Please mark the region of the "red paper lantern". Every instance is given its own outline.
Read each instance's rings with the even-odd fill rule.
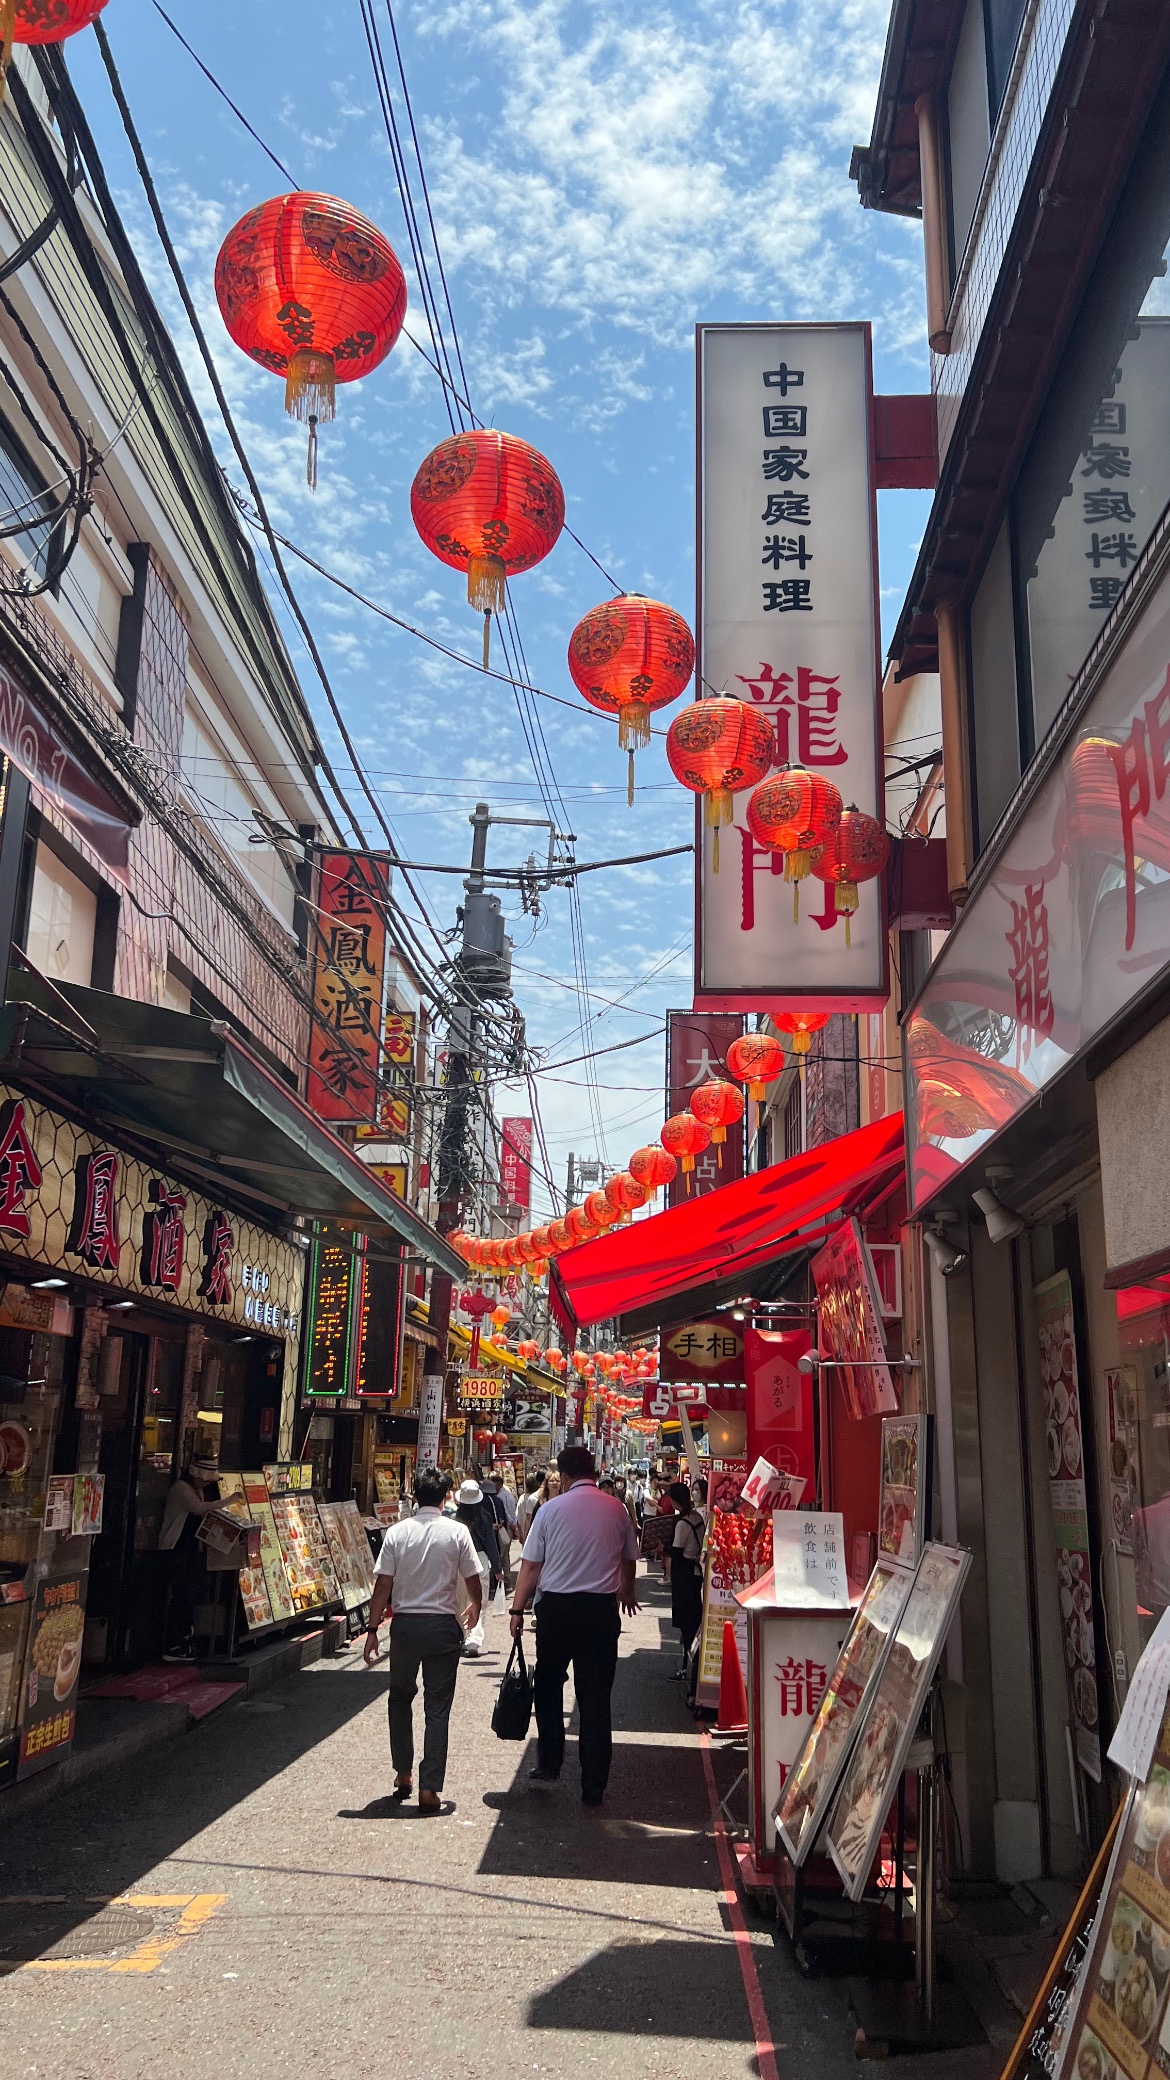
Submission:
[[[673,1116],[666,1121],[661,1131],[660,1140],[667,1151],[679,1159],[689,1194],[691,1187],[691,1175],[695,1166],[695,1157],[705,1151],[711,1143],[711,1131],[688,1111]]]
[[[604,1191],[596,1190],[588,1194],[584,1202],[584,1210],[593,1226],[600,1229],[610,1227],[618,1219],[618,1212],[610,1203]]]
[[[763,781],[749,799],[746,812],[749,828],[761,847],[785,855],[785,879],[794,882],[794,917],[799,915],[799,882],[807,877],[824,850],[825,843],[838,826],[842,812],[842,798],[836,786],[820,774],[789,766]]]
[[[632,806],[634,795],[633,748],[650,744],[650,713],[677,700],[691,679],[695,660],[694,641],[686,621],[673,608],[639,595],[622,595],[593,608],[575,627],[568,648],[569,673],[588,704],[601,711],[618,715],[619,745],[629,753],[628,800]]]
[[[713,868],[719,872],[719,827],[734,823],[733,793],[758,784],[770,770],[775,756],[776,740],[773,725],[763,714],[737,699],[722,695],[701,699],[672,720],[667,736],[666,754],[673,773],[683,786],[705,798],[704,823],[714,827]]]
[[[818,878],[832,885],[835,891],[834,905],[835,913],[846,917],[845,945],[850,946],[850,920],[859,903],[859,884],[874,879],[883,872],[890,849],[889,835],[873,816],[851,805],[842,813],[836,830],[825,844],[813,870]]]
[[[555,1255],[569,1247],[571,1239],[565,1220],[557,1220],[550,1224],[547,1231],[548,1237],[548,1246],[550,1255]]]
[[[828,1024],[829,1013],[798,1012],[773,1014],[774,1022],[780,1030],[791,1036],[793,1053],[800,1058],[810,1053],[812,1035],[824,1028]]]
[[[677,1174],[678,1166],[675,1158],[659,1145],[653,1144],[636,1150],[629,1160],[629,1174],[654,1198],[658,1189],[671,1183]]]
[[[591,1238],[594,1232],[593,1224],[582,1206],[570,1210],[565,1219],[565,1225],[573,1246]]]
[[[235,344],[260,365],[286,377],[286,412],[309,424],[308,482],[316,487],[317,424],[334,418],[336,385],[368,375],[390,353],[401,331],[408,300],[404,275],[392,247],[375,225],[346,203],[326,194],[298,192],[272,199],[249,212],[224,239],[215,269],[215,293],[227,329]]]
[[[90,25],[106,5],[106,0],[16,0],[12,32],[13,44],[44,45],[60,42]],[[5,11],[0,5],[0,25]],[[8,54],[6,49],[4,63],[6,70]]]
[[[616,1213],[620,1222],[627,1221],[633,1210],[645,1204],[649,1196],[647,1189],[635,1179],[629,1171],[619,1171],[608,1180],[604,1188],[605,1196],[610,1206]]]
[[[490,429],[463,432],[442,441],[421,463],[411,489],[411,516],[422,541],[441,562],[467,573],[468,603],[485,615],[483,661],[488,666],[491,616],[505,610],[506,580],[532,568],[551,552],[564,526],[564,494],[557,474],[545,456],[522,439]]]
[[[766,1085],[779,1077],[783,1072],[785,1057],[782,1044],[774,1035],[757,1033],[744,1036],[732,1042],[727,1052],[726,1062],[729,1073],[741,1081],[749,1084],[749,1095],[758,1104],[766,1099]]]
[[[550,1253],[551,1244],[550,1237],[550,1229],[547,1225],[539,1228],[533,1232],[532,1238],[540,1259],[546,1259]]]
[[[502,1303],[492,1309],[491,1319],[497,1329],[504,1329],[511,1318],[511,1309]]]
[[[691,1095],[690,1108],[695,1118],[711,1130],[711,1142],[716,1146],[718,1167],[722,1166],[722,1146],[726,1139],[727,1128],[742,1119],[745,1108],[744,1096],[736,1086],[721,1079],[714,1079],[697,1087]]]

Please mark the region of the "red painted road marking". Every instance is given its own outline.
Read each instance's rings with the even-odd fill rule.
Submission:
[[[710,1734],[704,1729],[701,1742],[703,1761],[723,1886],[723,1899],[726,1904],[737,1951],[748,2009],[755,2040],[759,2080],[778,2080],[773,2041],[759,1981],[752,1940],[747,1930],[740,1902],[733,1860],[718,1802],[718,1796],[711,1758]]]

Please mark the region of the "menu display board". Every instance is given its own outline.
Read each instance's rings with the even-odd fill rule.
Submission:
[[[902,1771],[971,1562],[971,1553],[939,1544],[926,1545],[881,1673],[864,1712],[857,1715],[855,1742],[826,1830],[826,1842],[849,1899],[860,1901],[894,1791]]]
[[[25,1683],[24,1713],[20,1739],[18,1777],[29,1776],[68,1754],[74,1736],[76,1695],[81,1667],[87,1575],[83,1572],[39,1580],[32,1612],[32,1628]]]
[[[272,1625],[273,1613],[263,1564],[253,1567],[242,1566],[238,1572],[239,1593],[249,1631]],[[252,1521],[244,1487],[244,1476],[238,1473],[220,1473],[218,1481],[221,1508],[244,1522]]]
[[[916,1566],[926,1538],[928,1501],[932,1479],[931,1454],[932,1419],[926,1414],[885,1418],[882,1424],[882,1442],[878,1545],[879,1556],[912,1567]]]
[[[1121,1815],[1115,1851],[1054,2071],[1075,2080],[1142,2080],[1170,2072],[1170,1714],[1165,1713],[1148,1782],[1133,1785]]]
[[[316,1506],[311,1494],[285,1486],[286,1477],[297,1477],[297,1483],[311,1471],[306,1464],[264,1468],[269,1507],[294,1609],[299,1613],[341,1600],[341,1594]]]
[[[273,1621],[279,1623],[292,1619],[295,1609],[274,1522],[268,1490],[262,1472],[245,1472],[241,1477],[250,1520],[259,1527],[261,1536],[261,1562]]]
[[[1096,1619],[1084,1459],[1084,1427],[1075,1343],[1072,1286],[1068,1273],[1062,1271],[1034,1288],[1046,1419],[1046,1442],[1069,1704],[1076,1759],[1093,1781],[1101,1782],[1102,1766],[1095,1651]]]
[[[743,1669],[747,1668],[747,1619],[735,1597],[759,1579],[772,1564],[772,1518],[759,1519],[739,1512],[736,1506],[748,1474],[747,1460],[710,1461],[708,1491],[712,1503],[704,1560],[704,1598],[699,1639],[696,1702],[703,1707],[718,1702],[725,1622],[733,1621]]]
[[[373,1583],[370,1550],[355,1503],[349,1502],[319,1504],[319,1513],[345,1610],[354,1610],[370,1599]]]
[[[1058,1943],[1050,1965],[999,2080],[1052,2080],[1064,2045],[1082,1971],[1102,1897],[1112,1877],[1114,1851],[1120,1813],[1115,1814],[1071,1916]]]
[[[910,1592],[914,1575],[882,1559],[874,1569],[803,1746],[784,1785],[775,1810],[778,1831],[795,1867],[800,1869],[811,1852],[851,1751],[853,1738],[879,1680],[886,1653]]]

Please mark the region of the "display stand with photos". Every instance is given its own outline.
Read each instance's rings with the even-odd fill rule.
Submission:
[[[850,1628],[851,1595],[845,1567],[843,1518],[837,1513],[777,1511],[773,1518],[773,1565],[757,1582],[735,1594],[747,1622],[748,1770],[748,1839],[736,1845],[745,1889],[772,1893],[775,1871],[775,1803],[800,1752]]]
[[[1053,1958],[999,2080],[1050,2080],[1057,2069],[1067,2037],[1069,2020],[1103,1893],[1108,1889],[1120,1812],[1114,1818],[1054,1953]],[[1093,2054],[1085,2061],[1091,2074],[1095,2063]]]

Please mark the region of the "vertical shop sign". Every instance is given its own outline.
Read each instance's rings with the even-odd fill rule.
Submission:
[[[876,518],[872,456],[872,369],[868,325],[700,325],[697,333],[699,422],[698,535],[700,683],[747,702],[768,717],[776,734],[775,764],[795,764],[831,779],[846,802],[885,822],[880,757]],[[723,870],[714,872],[712,834],[699,824],[695,1004],[757,1010],[768,997],[837,1009],[875,1009],[888,995],[881,877],[863,885],[848,948],[829,885],[811,880],[794,917],[792,885],[784,883],[782,859],[754,843],[746,821],[747,790],[735,795],[735,831],[723,840]]]
[[[382,1050],[376,1111],[373,1122],[358,1125],[356,1137],[359,1141],[384,1140],[401,1143],[409,1139],[411,1128],[412,1096],[415,1077],[415,1019],[413,1014],[388,1011],[383,1021]]]
[[[443,1409],[444,1381],[442,1374],[430,1373],[424,1375],[420,1400],[416,1464],[418,1468],[437,1465]]]
[[[873,1274],[857,1219],[843,1224],[812,1260],[810,1268],[820,1305],[820,1340],[823,1353],[836,1362],[835,1377],[840,1381],[847,1412],[853,1419],[898,1412],[898,1397],[887,1361]]]
[[[388,871],[386,863],[357,853],[331,852],[322,855],[308,1094],[309,1108],[323,1120],[365,1125],[375,1120],[378,1100],[384,982]]]
[[[688,1110],[693,1091],[704,1082],[727,1078],[726,1053],[732,1042],[742,1036],[745,1022],[739,1013],[699,1012],[672,1010],[667,1012],[666,1075],[666,1117]],[[729,1127],[720,1165],[714,1145],[696,1159],[689,1195],[681,1169],[666,1190],[667,1205],[674,1206],[690,1196],[701,1196],[723,1184],[735,1182],[744,1176],[744,1125]]]
[[[405,1277],[400,1250],[389,1239],[378,1238],[376,1252],[363,1258],[358,1313],[358,1342],[355,1391],[357,1396],[395,1396],[398,1390],[405,1304]]]
[[[83,1572],[39,1581],[31,1624],[18,1769],[19,1778],[32,1774],[67,1755],[74,1736],[76,1695],[81,1666],[87,1575]]]
[[[360,1292],[362,1265],[358,1239],[347,1232],[323,1228],[313,1247],[309,1272],[310,1307],[307,1340],[308,1357],[305,1392],[307,1396],[347,1396],[351,1390],[355,1302]]]
[[[804,1481],[803,1495],[815,1494],[816,1480],[812,1374],[799,1370],[799,1360],[811,1346],[807,1329],[773,1333],[748,1329],[743,1343],[746,1380],[747,1453],[750,1464],[762,1456],[779,1471]]]
[[[506,1118],[502,1121],[500,1154],[501,1198],[503,1203],[527,1213],[531,1203],[531,1157],[533,1141],[533,1123],[531,1118]]]
[[[1101,1782],[1102,1770],[1095,1650],[1096,1620],[1084,1460],[1084,1424],[1075,1344],[1072,1285],[1068,1274],[1062,1271],[1034,1288],[1040,1349],[1040,1367],[1045,1399],[1046,1443],[1070,1713],[1077,1762],[1095,1782]]]

